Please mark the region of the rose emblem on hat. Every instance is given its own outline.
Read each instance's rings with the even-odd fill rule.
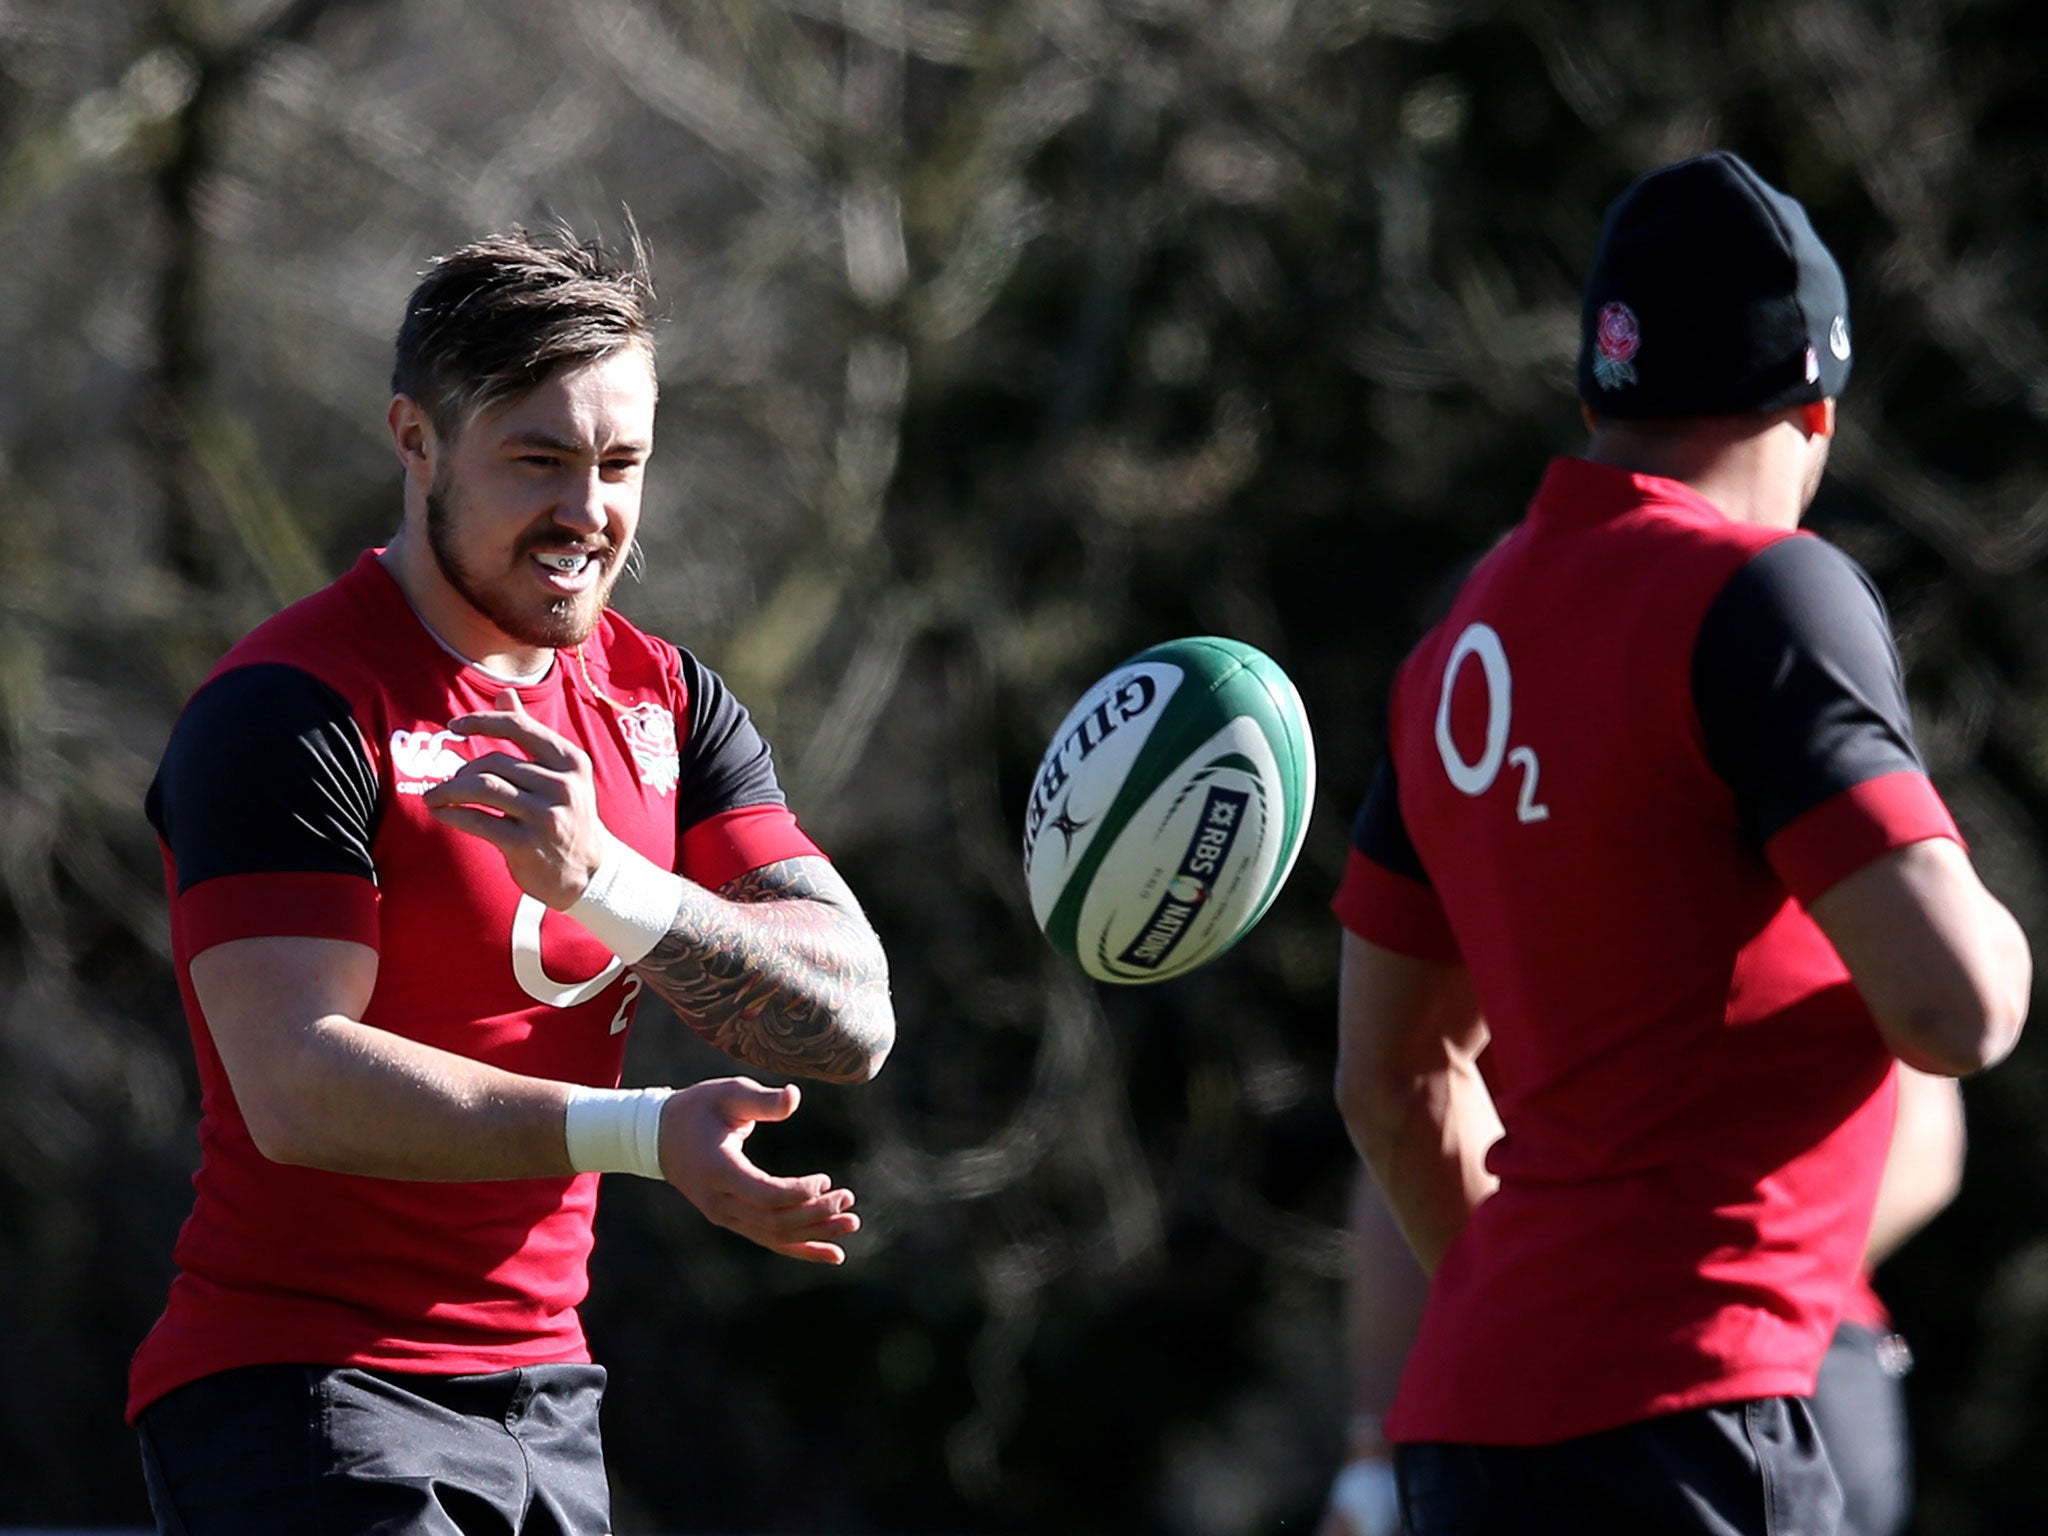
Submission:
[[[1641,345],[1641,334],[1637,316],[1627,304],[1614,300],[1603,306],[1597,317],[1595,343],[1597,355],[1593,363],[1595,378],[1602,388],[1613,389],[1636,383],[1638,378],[1632,362]]]

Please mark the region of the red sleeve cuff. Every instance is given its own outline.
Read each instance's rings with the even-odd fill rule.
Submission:
[[[220,876],[200,882],[180,895],[176,903],[188,954],[195,955],[219,943],[251,937],[313,937],[352,941],[376,948],[379,944],[378,889],[366,876],[336,873],[265,873]]]
[[[793,815],[782,805],[757,805],[720,813],[692,826],[682,835],[678,851],[678,872],[708,889],[718,890],[748,872],[783,859],[802,856],[822,856],[819,849],[798,826]]]
[[[1795,819],[1769,840],[1765,850],[1769,862],[1794,897],[1807,904],[1847,876],[1892,850],[1925,840],[1945,837],[1960,844],[1964,841],[1934,787],[1920,772],[1902,771],[1867,780],[1837,794]]]
[[[1345,929],[1379,946],[1411,957],[1445,963],[1459,963],[1463,958],[1437,895],[1429,886],[1390,871],[1354,848],[1350,853],[1344,876],[1331,908]]]

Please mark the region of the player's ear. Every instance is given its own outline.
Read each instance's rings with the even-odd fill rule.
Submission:
[[[1809,438],[1830,438],[1835,434],[1836,418],[1836,403],[1832,396],[1800,407],[1800,422],[1802,429]]]
[[[432,427],[423,408],[409,396],[401,394],[394,397],[387,413],[387,421],[398,457],[408,475],[418,475],[427,480],[432,480],[432,463],[435,441]]]
[[[1599,418],[1589,405],[1581,404],[1581,411],[1582,421],[1589,435],[1598,433],[1599,428]]]

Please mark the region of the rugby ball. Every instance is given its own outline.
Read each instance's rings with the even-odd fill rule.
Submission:
[[[1088,689],[1057,729],[1034,778],[1025,820],[1022,858],[1034,916],[1055,948],[1101,982],[1148,983],[1179,976],[1221,955],[1254,926],[1276,897],[1303,844],[1313,798],[1315,771],[1311,733],[1299,696],[1287,675],[1260,650],[1232,639],[1199,637],[1165,642],[1133,656]]]

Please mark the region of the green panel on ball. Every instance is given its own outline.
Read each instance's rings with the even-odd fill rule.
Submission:
[[[1077,929],[1082,904],[1101,865],[1126,825],[1168,775],[1233,717],[1248,717],[1267,739],[1285,782],[1270,787],[1284,809],[1285,850],[1297,849],[1313,786],[1313,757],[1296,693],[1282,670],[1258,648],[1225,637],[1194,637],[1164,642],[1137,653],[1106,673],[1107,677],[1139,663],[1165,664],[1182,670],[1184,678],[1134,761],[1085,854],[1069,877],[1044,927],[1048,938],[1063,956],[1078,963]],[[1293,860],[1283,855],[1257,909],[1261,916],[1277,893]]]
[[[1269,657],[1249,647],[1242,648],[1249,652],[1241,678],[1247,687],[1253,680],[1264,693],[1276,728],[1266,729],[1282,774],[1281,801],[1285,809],[1283,856],[1278,862],[1266,892],[1246,928],[1247,932],[1263,917],[1287,879],[1303,842],[1313,809],[1316,775],[1313,742],[1304,707],[1289,676]]]

